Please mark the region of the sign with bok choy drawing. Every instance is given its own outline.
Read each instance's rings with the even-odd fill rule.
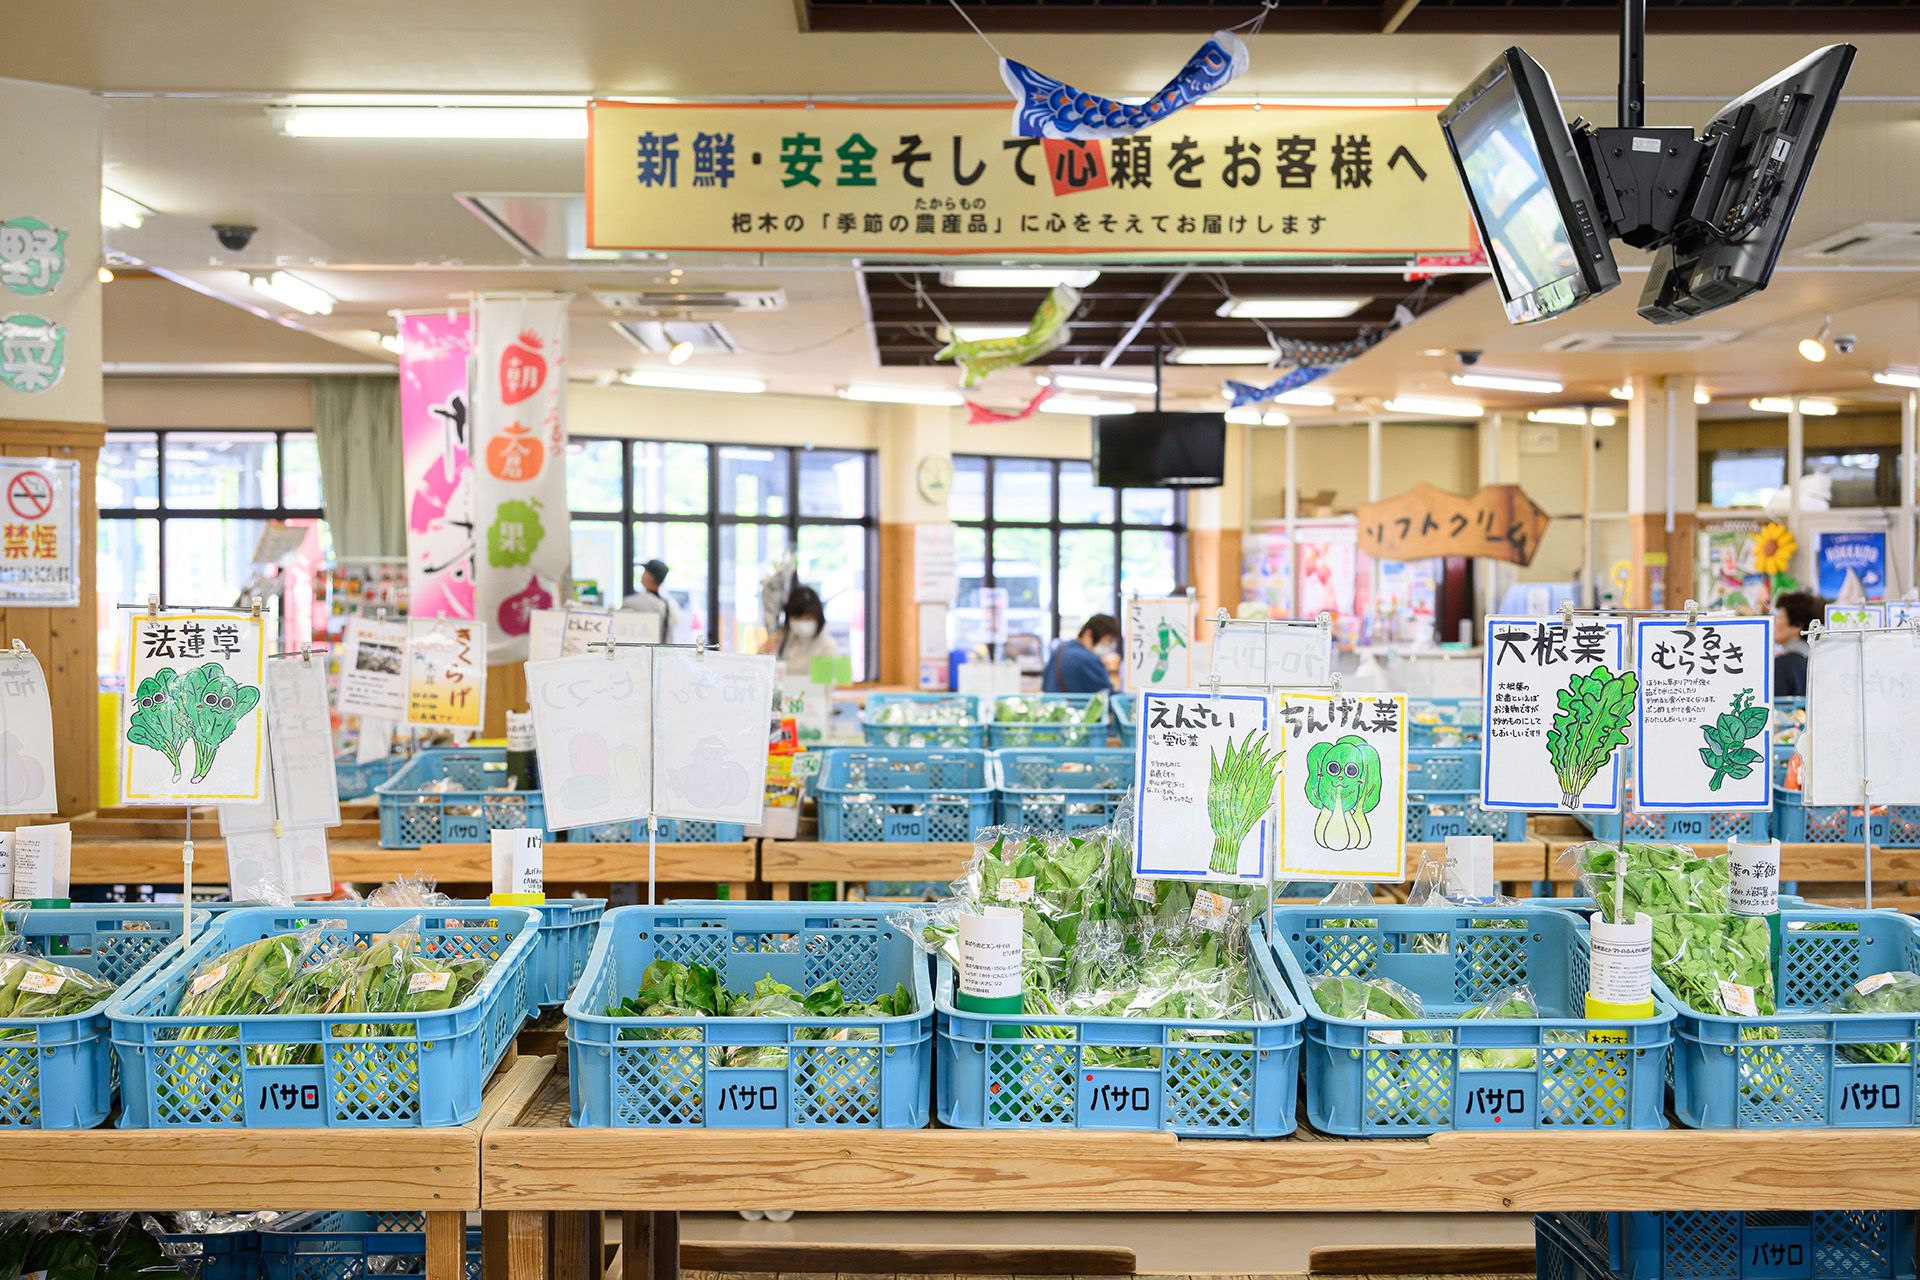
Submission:
[[[1634,791],[1636,808],[1645,811],[1763,811],[1772,808],[1771,721],[1772,616],[1698,618],[1691,626],[1684,617],[1635,620],[1633,637],[1640,700],[1634,728]]]
[[[1489,617],[1485,624],[1486,643],[1481,798],[1482,807],[1499,810],[1616,812],[1621,808],[1623,773],[1617,750],[1627,745],[1639,685],[1635,673],[1623,669],[1626,622],[1586,616],[1567,622],[1557,618]]]
[[[1137,877],[1255,883],[1264,883],[1269,877],[1270,819],[1279,786],[1281,745],[1269,697],[1255,694],[1165,693],[1151,690],[1141,693],[1136,784],[1134,873]]]
[[[1277,733],[1284,747],[1276,875],[1284,877],[1396,882],[1405,878],[1406,780],[1406,697],[1399,694],[1353,696],[1286,694],[1278,698]]]

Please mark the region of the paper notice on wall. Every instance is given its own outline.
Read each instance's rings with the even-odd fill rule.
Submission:
[[[1481,802],[1486,809],[1560,811],[1569,797],[1580,812],[1619,811],[1624,773],[1618,750],[1627,744],[1639,685],[1634,673],[1623,669],[1626,623],[1618,619],[1581,618],[1569,626],[1557,619],[1490,617],[1485,622],[1486,646]]]
[[[1288,693],[1277,696],[1277,747],[1284,747],[1280,796],[1278,877],[1394,882],[1405,879],[1407,726],[1404,694],[1345,696]]]
[[[216,802],[251,803],[259,801],[264,780],[265,714],[261,702],[269,621],[236,611],[165,610],[153,615],[133,609],[125,612],[128,662],[122,708],[119,750],[122,799],[129,804]]]
[[[1915,745],[1914,726],[1920,723],[1920,636],[1908,631],[1837,634],[1815,640],[1811,646],[1808,673],[1807,728],[1798,746],[1806,761],[1802,800],[1808,806],[1862,805],[1862,778],[1870,778],[1873,805],[1920,803],[1920,749]]]
[[[266,693],[269,734],[269,754],[276,807],[282,820],[290,827],[332,827],[341,822],[324,662],[310,662],[297,658],[281,658],[268,664]]]
[[[351,715],[398,722],[407,718],[407,622],[350,617],[345,625],[336,708],[344,716]]]
[[[771,656],[653,650],[657,673],[656,724],[657,777],[656,810],[662,817],[734,823],[759,823],[765,794],[769,709],[772,704],[776,660]]]
[[[1634,634],[1639,703],[1634,730],[1634,779],[1636,807],[1646,812],[1709,811],[1764,811],[1772,808],[1771,722],[1773,617],[1716,617],[1696,619],[1636,619]]]
[[[914,527],[915,602],[921,604],[934,603],[948,606],[954,602],[957,583],[956,568],[955,527],[950,524],[919,524]]]
[[[1242,694],[1172,693],[1150,690],[1142,693],[1136,764],[1136,804],[1134,830],[1134,876],[1139,877],[1258,883],[1268,880],[1272,811],[1278,795],[1280,742],[1272,720],[1273,706],[1265,695]]]
[[[528,697],[533,719],[548,830],[563,830],[645,817],[652,801],[652,752],[655,731],[650,672],[652,651],[631,650],[609,657],[601,653],[527,663]]]
[[[27,650],[0,651],[0,814],[50,814],[59,808],[54,759],[53,729],[48,684],[38,659]]]
[[[18,827],[13,834],[11,897],[15,900],[40,901],[67,899],[69,891],[71,845],[71,825],[66,823]]]
[[[1330,629],[1313,622],[1227,622],[1215,625],[1209,676],[1224,687],[1326,687],[1332,670]]]
[[[1130,690],[1157,689],[1187,689],[1192,687],[1192,647],[1195,603],[1190,595],[1167,597],[1136,597],[1128,600],[1125,620],[1123,686]]]
[[[447,727],[477,730],[483,725],[487,667],[487,628],[484,623],[461,620],[411,618],[407,625],[407,653],[408,687],[407,724],[423,727]]]

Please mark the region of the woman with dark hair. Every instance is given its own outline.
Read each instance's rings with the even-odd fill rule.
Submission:
[[[823,603],[814,588],[796,584],[790,593],[782,611],[781,627],[761,645],[760,653],[776,654],[784,663],[787,674],[804,676],[810,674],[812,661],[816,657],[837,657],[841,655],[840,647],[827,631]]]
[[[1775,600],[1774,638],[1778,652],[1774,659],[1773,697],[1805,697],[1809,649],[1803,637],[1804,629],[1824,615],[1824,600],[1809,590],[1784,593]]]
[[[1069,693],[1094,693],[1112,690],[1112,682],[1100,653],[1116,651],[1121,634],[1120,624],[1111,615],[1095,614],[1086,621],[1076,638],[1059,642],[1044,670],[1042,688],[1044,692]]]

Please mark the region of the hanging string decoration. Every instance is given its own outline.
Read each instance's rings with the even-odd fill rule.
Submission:
[[[1042,388],[1018,411],[998,411],[968,401],[969,416],[968,425],[977,425],[1014,422],[1026,419],[1034,415],[1044,403],[1056,394],[1057,388],[1051,384]]]
[[[935,354],[935,360],[952,360],[961,371],[961,387],[973,387],[994,372],[1019,366],[1055,350],[1067,341],[1069,333],[1068,321],[1080,304],[1079,290],[1066,286],[1056,286],[1040,305],[1024,333],[1008,337],[969,341],[953,340]]]
[[[1246,45],[1233,31],[1216,31],[1171,81],[1145,103],[1137,107],[1088,93],[1004,57],[999,60],[1002,78],[1016,99],[1012,130],[1015,137],[1084,141],[1129,136],[1148,128],[1225,86],[1247,70],[1250,59]]]

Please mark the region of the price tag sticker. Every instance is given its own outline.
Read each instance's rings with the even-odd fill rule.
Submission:
[[[35,971],[23,975],[18,985],[20,991],[38,995],[53,995],[58,993],[68,980],[61,974]]]
[[[1869,995],[1885,986],[1892,984],[1895,980],[1895,974],[1891,972],[1885,972],[1862,979],[1855,986],[1856,991],[1863,996]],[[23,980],[22,986],[26,985]]]
[[[226,976],[229,966],[224,963],[194,978],[190,986],[190,994],[198,995],[218,985]]]
[[[451,972],[417,972],[410,976],[408,987],[408,994],[413,995],[429,992],[438,992],[446,990],[452,977]]]
[[[1157,894],[1154,880],[1142,877],[1136,877],[1134,881],[1133,896],[1135,900],[1150,904],[1157,902]]]
[[[999,881],[996,892],[998,898],[1002,901],[1018,903],[1025,903],[1033,901],[1035,886],[1035,877],[1004,877]]]
[[[1369,1032],[1368,1038],[1372,1043],[1392,1044],[1397,1045],[1403,1043],[1403,1032],[1399,1030],[1374,1030]],[[1369,1008],[1364,1015],[1366,1021],[1393,1021],[1386,1015]]]
[[[1191,923],[1209,932],[1225,932],[1231,923],[1232,902],[1224,896],[1209,890],[1201,889],[1196,892],[1190,916]]]
[[[1728,1013],[1733,1015],[1755,1017],[1760,1015],[1756,1004],[1754,987],[1722,979],[1717,982],[1721,1003]]]

